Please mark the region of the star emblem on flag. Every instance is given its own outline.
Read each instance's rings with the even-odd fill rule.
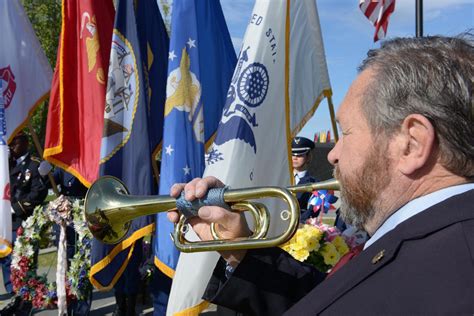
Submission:
[[[174,50],[169,52],[169,57],[168,57],[172,62],[177,56],[175,54]]]
[[[171,145],[172,144],[168,145],[165,149],[166,150],[166,154],[171,156],[171,155],[174,150]]]

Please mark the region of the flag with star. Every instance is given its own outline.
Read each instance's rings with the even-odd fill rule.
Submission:
[[[226,102],[213,145],[207,150],[205,176],[214,176],[233,188],[240,188],[262,186],[289,186],[292,180],[291,149],[291,140],[313,114],[323,98],[331,93],[330,85],[316,4],[315,0],[282,1],[256,0],[243,41],[242,47],[228,91]],[[180,312],[173,310],[168,314],[173,316],[195,315],[209,304],[202,297],[219,256],[216,252],[196,253],[183,253],[180,258],[170,296],[168,310],[171,310],[171,302],[182,303]],[[268,235],[274,237],[285,228],[284,222],[271,220]],[[279,217],[278,211],[282,210],[277,204],[267,200],[272,219]],[[182,281],[182,287],[178,290],[178,281]]]
[[[236,57],[219,2],[212,0],[176,0],[173,2],[172,29],[168,59],[167,99],[165,104],[163,144],[159,192],[163,194],[169,194],[170,187],[175,183],[187,182],[196,177],[203,176],[205,144],[211,139],[217,128],[226,98],[227,89],[236,63]],[[174,226],[167,219],[165,213],[157,214],[156,226],[155,264],[162,272],[170,277],[174,277],[174,271],[178,258],[178,253],[169,236]]]

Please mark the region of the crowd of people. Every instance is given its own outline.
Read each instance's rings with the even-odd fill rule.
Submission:
[[[361,251],[329,277],[311,266],[295,260],[280,248],[228,251],[222,252],[204,296],[206,300],[244,314],[254,315],[375,314],[472,314],[474,310],[474,106],[473,98],[474,54],[472,34],[457,37],[398,38],[384,42],[380,48],[369,52],[337,112],[337,119],[343,136],[327,156],[334,169],[334,175],[341,185],[339,213],[342,225],[364,230],[370,236]],[[32,214],[34,208],[43,203],[51,184],[46,175],[50,170],[28,152],[28,137],[20,132],[10,144],[10,180],[13,238],[22,221]],[[220,237],[232,239],[252,234],[243,216],[219,207],[202,207],[193,227],[202,240],[211,240],[210,223],[216,222]],[[307,171],[314,143],[305,137],[295,137],[292,143],[292,161],[296,185],[318,181]],[[136,278],[125,278],[136,273],[128,270],[116,284],[117,315],[134,315],[138,285]],[[172,186],[171,195],[177,198],[184,189],[187,200],[202,198],[209,188],[225,186],[217,178],[208,177]],[[60,168],[55,168],[54,178],[62,195],[83,198],[87,190],[77,179]],[[27,315],[31,309],[31,303],[16,296],[1,315]],[[319,215],[308,207],[309,193],[297,195],[301,211],[301,222]],[[10,277],[11,255],[0,259],[6,292],[14,295]],[[87,315],[90,309],[90,300],[71,306],[76,315]],[[68,259],[74,254],[75,232],[70,228],[68,232]],[[175,212],[168,212],[169,221],[176,222],[179,214]],[[130,269],[137,268],[142,257],[136,257]]]

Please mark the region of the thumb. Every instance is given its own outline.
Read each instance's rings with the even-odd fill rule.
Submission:
[[[223,238],[228,238],[230,239],[238,237],[242,237],[251,235],[251,233],[246,222],[245,218],[242,213],[229,211],[223,208],[214,206],[206,206],[200,208],[198,214],[201,219],[209,223],[215,223],[219,224],[219,235]]]

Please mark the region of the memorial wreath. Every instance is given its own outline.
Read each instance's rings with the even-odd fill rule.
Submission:
[[[68,270],[65,276],[65,291],[66,301],[87,299],[91,289],[91,285],[88,277],[90,268],[91,235],[86,225],[82,207],[82,200],[72,200],[63,196],[61,196],[44,207],[39,205],[32,214],[18,229],[12,257],[11,270],[11,278],[14,290],[22,299],[31,301],[34,308],[55,308],[58,303],[58,291],[56,282],[48,282],[46,275],[37,275],[37,254],[42,243],[50,241],[52,224],[56,223],[61,226],[72,225],[77,234],[75,253],[70,262]],[[67,264],[66,260],[61,260],[58,254],[58,262],[65,268]],[[60,248],[58,253],[65,250]]]

